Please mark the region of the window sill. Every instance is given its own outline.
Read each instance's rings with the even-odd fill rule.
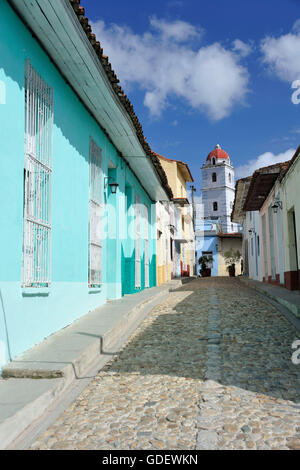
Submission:
[[[45,297],[49,296],[50,292],[50,287],[26,287],[22,288],[22,296],[25,297]]]
[[[101,293],[102,291],[102,285],[89,285],[88,288],[89,289],[88,292],[90,294],[94,294]]]

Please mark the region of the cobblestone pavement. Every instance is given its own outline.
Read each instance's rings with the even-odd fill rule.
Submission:
[[[300,449],[300,366],[294,365],[291,360],[292,351],[291,344],[300,334],[278,311],[255,292],[240,283],[239,279],[223,278],[207,278],[193,281],[170,295],[167,300],[155,308],[117,355],[107,364],[78,398],[42,436],[32,445],[32,449],[277,449]]]

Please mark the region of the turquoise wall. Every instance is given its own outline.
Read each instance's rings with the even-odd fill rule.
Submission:
[[[6,103],[0,105],[0,129],[1,135],[0,158],[0,228],[0,366],[86,313],[104,304],[107,299],[119,298],[126,293],[134,293],[134,240],[128,239],[128,226],[134,214],[132,207],[135,192],[139,193],[142,204],[147,204],[151,215],[151,201],[127,165],[121,158],[114,147],[62,77],[54,65],[7,3],[3,1],[0,22],[0,84],[5,87]],[[25,64],[27,59],[54,91],[53,175],[52,196],[52,287],[40,289],[21,289],[23,220],[23,190],[25,105],[24,98]],[[103,151],[103,230],[110,233],[104,240],[102,253],[103,285],[98,289],[88,289],[88,233],[89,211],[89,145],[90,135]],[[150,287],[156,284],[156,247],[154,238],[149,241],[150,269]],[[107,176],[113,176],[119,184],[117,195],[111,195],[109,186],[104,184]],[[143,251],[144,247],[142,242],[142,289],[144,281]],[[115,167],[108,169],[108,161]],[[152,226],[156,218],[151,216]]]

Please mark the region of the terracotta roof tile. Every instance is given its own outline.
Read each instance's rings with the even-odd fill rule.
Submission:
[[[285,162],[288,164],[287,165],[283,171],[280,177],[280,181],[282,181],[295,161],[299,156],[300,158],[300,147],[299,145],[295,153],[292,158],[289,162]]]
[[[278,178],[282,178],[281,177],[288,167],[290,161],[287,161],[260,168],[253,173],[251,181],[245,202],[243,208],[244,211],[251,211],[260,210],[260,209],[271,190]]]

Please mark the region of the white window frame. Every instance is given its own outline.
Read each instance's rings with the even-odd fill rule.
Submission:
[[[22,287],[49,287],[51,283],[51,260],[52,222],[52,171],[53,149],[53,90],[36,71],[28,60],[25,67],[25,143],[24,178],[23,248],[22,271]]]
[[[89,288],[99,288],[102,284],[102,226],[101,222],[102,214],[102,187],[103,183],[102,164],[102,150],[90,136],[90,158],[89,167],[90,171],[89,190],[90,194],[89,199],[89,233],[88,268],[88,284]]]

